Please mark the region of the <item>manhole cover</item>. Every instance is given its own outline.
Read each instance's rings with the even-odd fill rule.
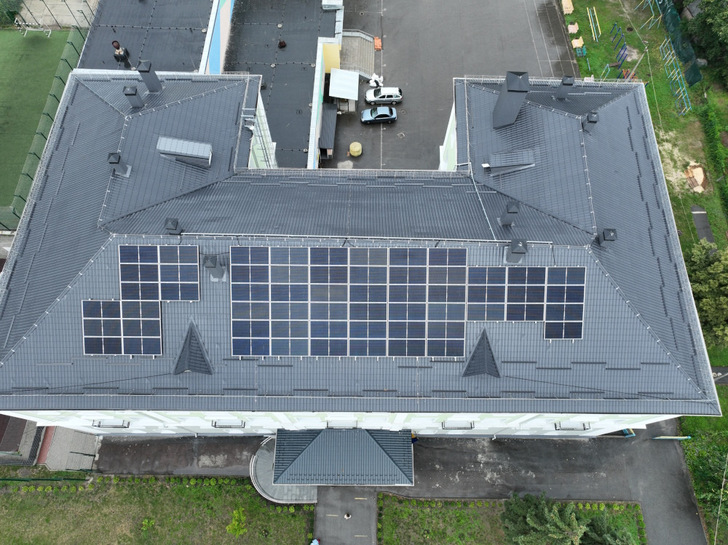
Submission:
[[[406,137],[406,134],[404,132],[400,132],[397,134],[398,138],[402,139]]]
[[[398,108],[398,113],[403,114],[407,114],[407,113],[406,109],[402,108]]]

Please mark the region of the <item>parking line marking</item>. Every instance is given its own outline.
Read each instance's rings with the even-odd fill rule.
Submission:
[[[337,517],[340,515],[336,514],[326,514],[326,516],[331,517]]]
[[[356,497],[353,499],[358,500],[366,500],[369,498],[363,497]]]

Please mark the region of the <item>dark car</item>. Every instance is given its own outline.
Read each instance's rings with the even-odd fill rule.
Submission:
[[[396,108],[384,106],[377,107],[366,109],[361,113],[361,122],[366,124],[381,123],[391,123],[397,120],[397,113]]]

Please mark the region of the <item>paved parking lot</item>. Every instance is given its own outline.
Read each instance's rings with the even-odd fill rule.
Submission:
[[[338,117],[335,155],[325,166],[334,168],[437,169],[439,162],[439,147],[443,141],[453,102],[452,78],[467,75],[504,75],[507,70],[524,71],[536,77],[560,77],[567,74],[577,75],[578,71],[555,0],[515,0],[511,2],[492,0],[459,0],[455,3],[432,0],[348,0],[345,5],[344,28],[361,30],[382,39],[383,49],[375,55],[375,71],[384,76],[385,85],[400,86],[406,98],[398,108],[399,120],[392,125],[362,126],[356,113],[348,113]],[[363,144],[363,154],[358,158],[347,157],[348,146],[354,140]],[[358,110],[365,108],[363,96],[368,86],[362,80]]]

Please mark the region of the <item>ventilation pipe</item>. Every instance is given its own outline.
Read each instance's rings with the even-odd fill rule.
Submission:
[[[140,95],[139,97],[138,91],[136,86],[126,86],[123,90],[124,94],[127,98],[132,108],[140,108],[144,107],[144,102]]]
[[[506,250],[506,263],[518,263],[522,261],[527,252],[527,241],[524,239],[515,239],[511,241],[509,246]]]
[[[568,93],[572,90],[575,80],[573,76],[564,75],[562,78],[561,84],[558,88],[555,95],[555,99],[562,101],[566,100]]]
[[[516,201],[509,201],[506,206],[505,214],[500,218],[500,222],[501,226],[512,226],[516,217],[519,212],[520,208],[520,204]]]
[[[131,166],[121,161],[121,154],[118,152],[113,152],[108,154],[108,162],[112,167],[112,176],[119,176],[127,178],[130,176],[131,170]]]

